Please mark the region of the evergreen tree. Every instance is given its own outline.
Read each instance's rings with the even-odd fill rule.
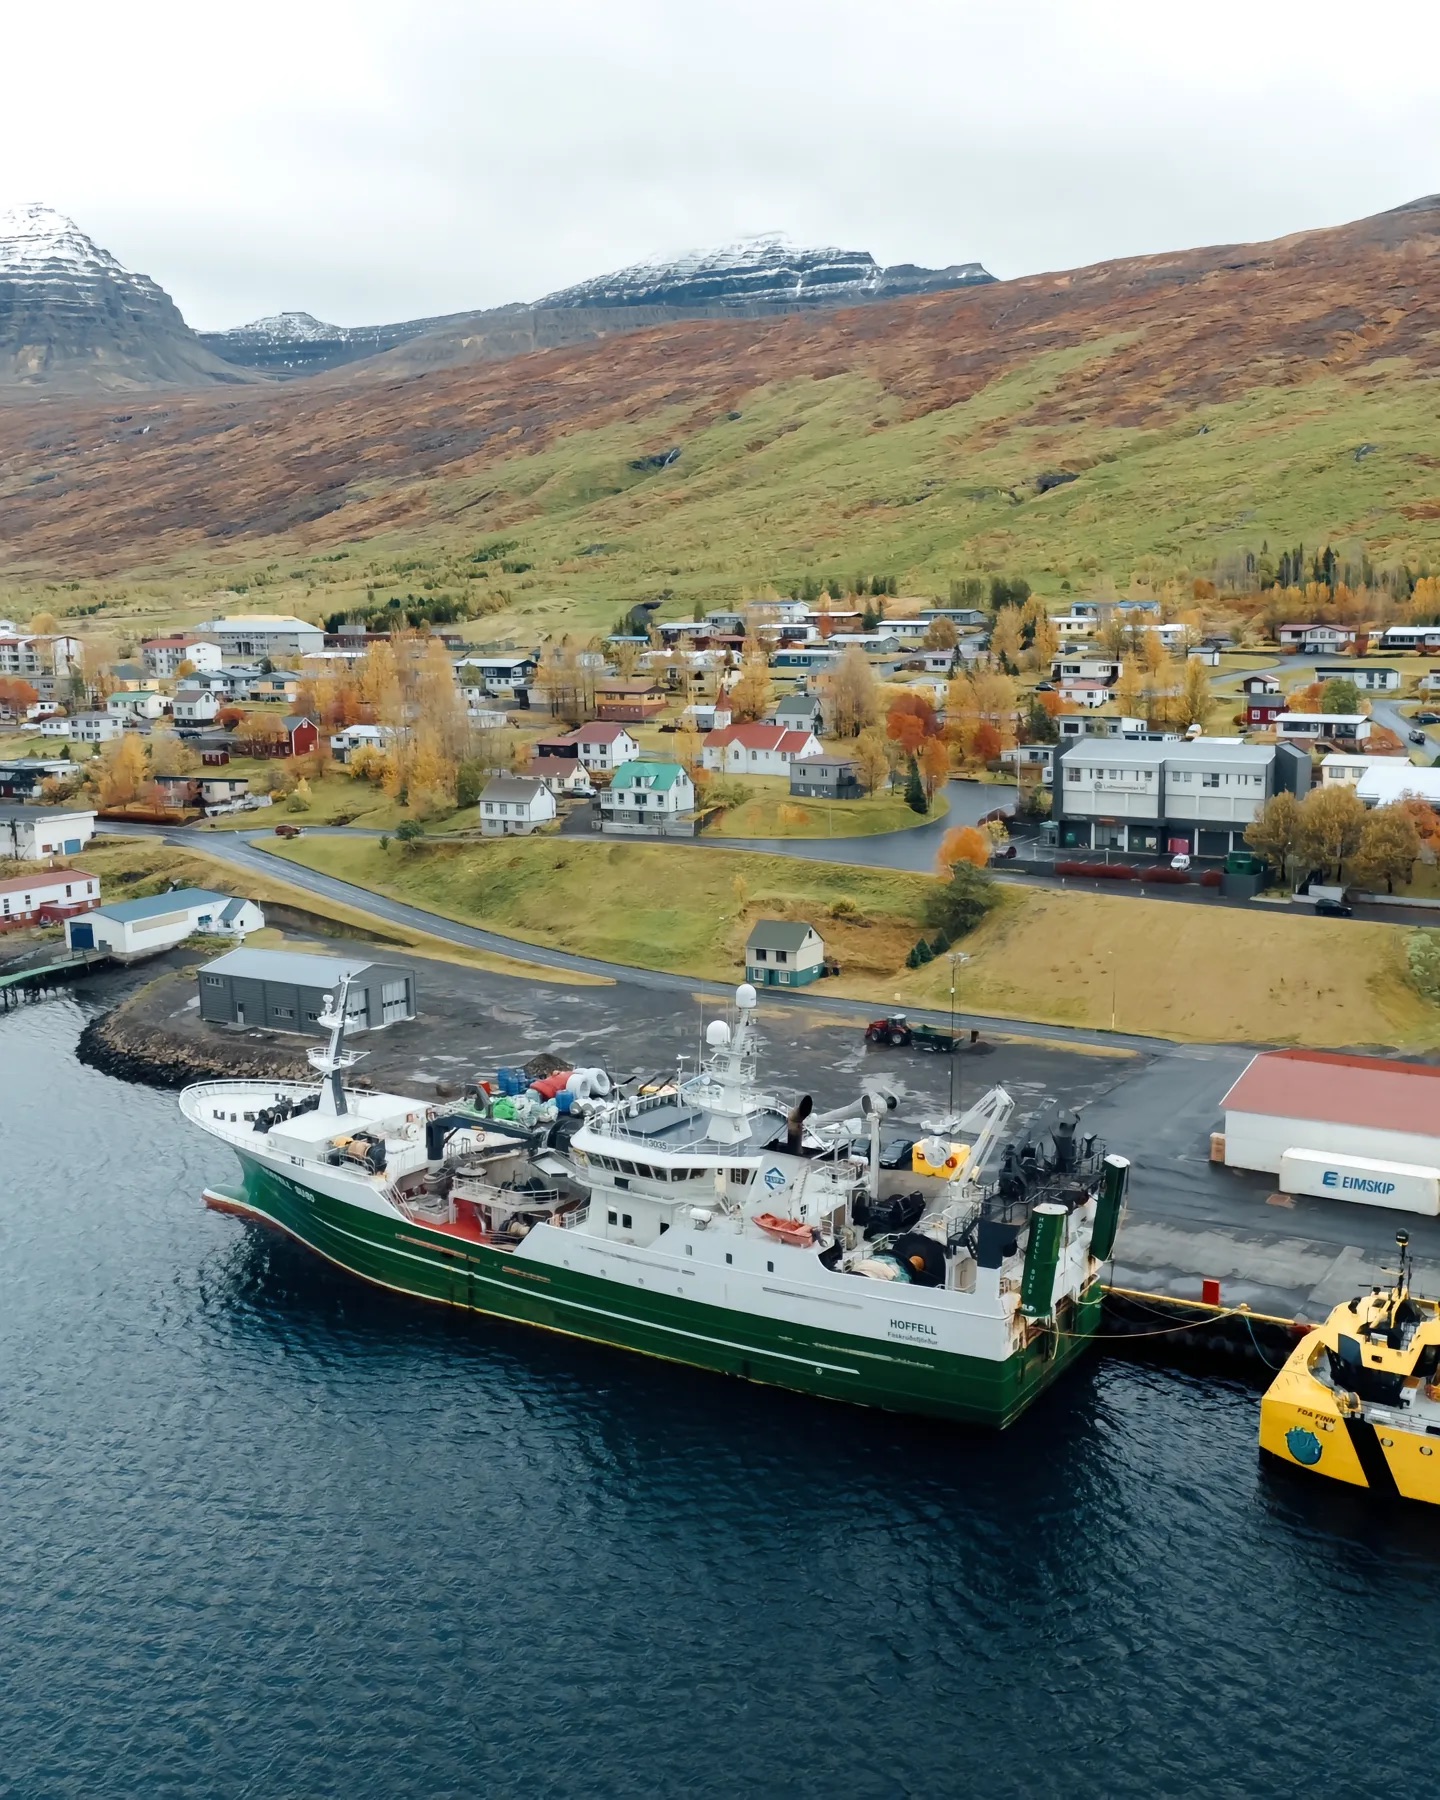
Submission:
[[[928,812],[929,804],[916,757],[912,754],[909,760],[909,772],[904,795],[906,804],[915,812],[922,815]]]

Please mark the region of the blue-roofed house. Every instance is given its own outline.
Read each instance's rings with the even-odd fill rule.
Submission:
[[[264,926],[264,913],[254,901],[198,888],[182,888],[143,898],[108,904],[66,923],[67,945],[73,949],[104,949],[121,958],[139,957],[168,949],[196,934],[239,939]]]

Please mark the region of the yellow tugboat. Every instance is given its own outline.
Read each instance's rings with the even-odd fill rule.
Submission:
[[[1260,1448],[1280,1461],[1344,1483],[1411,1500],[1440,1504],[1440,1304],[1411,1297],[1408,1233],[1397,1232],[1400,1268],[1394,1288],[1378,1289],[1336,1307],[1325,1324],[1307,1334],[1288,1359],[1261,1402]]]

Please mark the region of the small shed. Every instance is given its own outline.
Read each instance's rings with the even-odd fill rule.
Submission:
[[[760,920],[752,929],[746,944],[746,979],[756,986],[784,985],[791,986],[806,985],[820,978],[825,972],[824,942],[814,927],[804,922]]]

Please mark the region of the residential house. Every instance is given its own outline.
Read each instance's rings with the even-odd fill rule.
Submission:
[[[1289,744],[1260,745],[1202,736],[1182,741],[1107,740],[1083,739],[1064,745],[1057,762],[1053,812],[1061,848],[1118,850],[1154,857],[1181,853],[1218,858],[1244,846],[1244,831],[1277,790],[1304,795],[1310,783],[1310,760],[1305,750]]]
[[[1144,719],[1130,716],[1093,716],[1069,714],[1057,717],[1054,721],[1060,741],[1083,737],[1109,737],[1136,740],[1177,741],[1180,734],[1172,732],[1151,731]]]
[[[173,698],[173,716],[176,724],[203,725],[214,721],[220,710],[221,703],[218,694],[207,688],[192,687],[188,685],[177,689]]]
[[[823,711],[819,696],[806,693],[794,693],[781,698],[773,708],[768,723],[779,725],[791,730],[818,734],[822,728]]]
[[[0,796],[22,800],[36,797],[47,780],[68,781],[77,777],[81,772],[78,764],[65,757],[39,758],[25,757],[0,761]],[[0,854],[9,854],[3,847],[3,837],[0,837]]]
[[[1440,652],[1440,624],[1428,625],[1391,625],[1380,634],[1380,647],[1387,654],[1399,652],[1430,654]]]
[[[806,986],[825,974],[825,957],[823,940],[813,927],[803,922],[761,920],[756,922],[747,939],[745,960],[746,980],[756,986]]]
[[[841,756],[823,754],[793,761],[790,765],[790,792],[792,796],[841,800],[862,798],[866,790],[860,778],[858,764],[852,759]]]
[[[387,729],[373,724],[356,724],[332,735],[329,740],[329,747],[332,759],[342,765],[347,764],[356,752],[362,750],[372,750],[383,753],[386,749],[389,733]]]
[[[1354,628],[1313,622],[1282,625],[1277,629],[1276,638],[1281,647],[1297,651],[1305,655],[1330,655],[1357,648],[1360,638],[1366,635]]]
[[[1277,695],[1281,693],[1281,685],[1274,675],[1267,673],[1253,673],[1244,677],[1240,685],[1244,695]]]
[[[171,700],[154,688],[125,689],[112,693],[106,700],[106,710],[130,724],[143,720],[152,722],[166,716],[171,710]]]
[[[1106,705],[1112,696],[1109,684],[1100,680],[1068,679],[1055,683],[1055,689],[1063,700],[1085,708],[1098,709]]]
[[[100,904],[100,879],[85,871],[67,867],[29,873],[0,880],[0,932],[25,926],[51,924],[93,909]]]
[[[590,797],[595,792],[589,769],[577,758],[534,755],[531,760],[527,772],[529,776],[543,782],[555,797]]]
[[[532,777],[501,773],[491,777],[480,797],[479,808],[482,835],[528,835],[557,816],[555,797],[544,782]]]
[[[1101,653],[1088,654],[1064,651],[1052,660],[1050,673],[1052,682],[1058,683],[1069,680],[1097,681],[1111,686],[1118,681],[1122,672],[1122,661]]]
[[[188,662],[195,671],[217,672],[221,669],[222,654],[219,642],[190,633],[176,633],[143,640],[140,647],[143,665],[148,675],[160,679],[171,679],[176,676],[181,665]]]
[[[1243,708],[1246,727],[1250,730],[1266,730],[1273,729],[1276,719],[1287,710],[1288,703],[1282,694],[1278,692],[1254,692],[1244,697]]]
[[[734,724],[706,735],[702,748],[702,763],[706,769],[733,774],[788,776],[793,761],[823,754],[823,747],[813,731],[793,730],[783,726],[753,723]]]
[[[217,643],[224,657],[232,659],[249,658],[275,660],[302,657],[323,650],[325,634],[321,626],[292,616],[254,614],[242,617],[227,617],[204,622],[196,627],[196,632]]]
[[[778,648],[770,659],[770,667],[777,672],[794,672],[805,673],[820,672],[833,669],[840,659],[841,651],[818,643],[811,645]]]
[[[1342,745],[1363,743],[1369,736],[1372,728],[1370,719],[1363,715],[1349,715],[1298,713],[1286,711],[1277,715],[1274,724],[1279,740],[1306,744],[1328,742]]]
[[[0,637],[0,676],[17,676],[34,684],[37,678],[47,675],[65,677],[78,667],[84,649],[80,639],[61,634],[26,634],[11,631]]]
[[[67,742],[72,737],[72,719],[64,712],[51,712],[40,718],[38,722],[41,736]],[[117,721],[117,729],[123,729],[121,722]]]
[[[39,860],[46,857],[78,854],[94,834],[96,813],[93,809],[64,806],[44,807],[10,806],[0,808],[0,855],[21,860]]]
[[[722,689],[715,699],[698,701],[685,708],[682,714],[682,724],[702,733],[724,728],[732,722],[733,714],[728,694]]]
[[[1196,661],[1209,668],[1218,668],[1221,660],[1221,651],[1218,645],[1210,643],[1189,646],[1186,654],[1188,660]]]
[[[1428,695],[1440,693],[1440,670],[1430,669],[1417,683],[1417,688],[1420,693]]]
[[[109,679],[114,689],[125,691],[134,691],[153,687],[153,678],[145,671],[141,665],[128,662],[117,662],[110,665],[108,672]]]
[[[667,701],[652,679],[639,677],[628,680],[619,678],[597,682],[595,690],[595,712],[597,721],[616,723],[642,723],[655,717],[666,709]]]
[[[1398,693],[1402,684],[1400,671],[1396,668],[1358,661],[1316,667],[1316,680],[1322,684],[1331,679],[1352,680],[1361,693]]]
[[[622,725],[613,721],[595,720],[578,727],[572,735],[577,756],[593,774],[605,776],[640,755],[640,745]]]
[[[66,921],[67,945],[72,949],[105,949],[123,960],[148,955],[173,947],[194,934],[241,938],[265,925],[263,911],[254,901],[201,889],[187,888],[101,907],[82,918]]]
[[[1001,765],[1013,770],[1019,788],[1053,784],[1053,770],[1056,747],[1050,743],[1022,744],[1001,752]]]
[[[959,630],[979,630],[987,624],[987,613],[975,608],[928,606],[921,609],[920,618],[928,625],[938,619],[948,620]]]
[[[1100,622],[1096,616],[1071,609],[1070,613],[1052,615],[1051,623],[1062,643],[1070,643],[1095,637]]]
[[[207,807],[223,805],[248,796],[250,783],[248,775],[232,776],[200,776],[198,783],[200,800]]]
[[[614,772],[609,788],[596,803],[601,831],[617,835],[694,836],[695,830],[695,790],[690,775],[678,762],[644,759],[627,762]]]
[[[461,657],[456,664],[457,676],[464,670],[474,671],[479,677],[484,690],[492,694],[509,693],[526,686],[536,675],[539,665],[539,651],[526,652],[472,654]]]
[[[318,727],[315,720],[306,715],[287,715],[282,718],[283,735],[270,740],[257,740],[251,754],[267,755],[273,758],[287,758],[306,755],[317,749],[320,741]]]

